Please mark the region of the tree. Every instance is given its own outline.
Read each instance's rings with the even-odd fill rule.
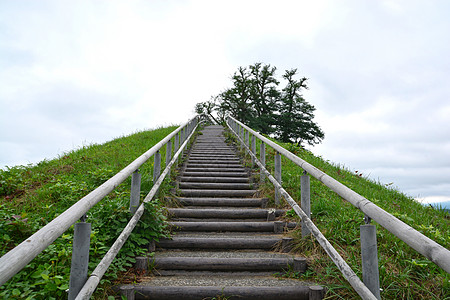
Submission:
[[[253,119],[250,120],[250,126],[264,134],[268,134],[273,133],[274,129],[273,127],[276,123],[275,118],[275,113],[277,109],[277,103],[279,99],[280,93],[277,89],[279,82],[275,77],[276,67],[272,67],[269,65],[263,65],[260,63],[256,63],[253,65],[249,66],[252,75],[251,79],[251,96],[253,107],[256,113]]]
[[[277,134],[277,138],[284,142],[288,142],[297,143],[299,146],[305,142],[311,145],[319,143],[323,140],[324,134],[318,125],[313,121],[314,115],[315,107],[307,102],[303,97],[301,93],[301,89],[309,89],[305,81],[309,80],[305,77],[295,81],[294,77],[297,73],[297,69],[292,69],[290,70],[286,70],[284,75],[282,76],[287,82],[281,93],[279,109],[279,115],[276,134]]]
[[[248,125],[248,121],[253,113],[250,97],[251,97],[251,82],[250,78],[251,74],[248,72],[247,68],[239,67],[237,72],[234,73],[232,77],[233,87],[226,90],[217,96],[219,102],[218,109],[219,115],[223,116],[227,113],[240,120]]]
[[[214,97],[211,97],[211,100],[197,103],[195,107],[195,112],[200,115],[204,117],[208,117],[213,120],[218,124],[219,123],[217,119],[212,115],[212,113],[216,106],[215,99]]]
[[[308,89],[306,77],[295,79],[297,69],[286,70],[282,77],[287,85],[279,91],[278,87],[280,83],[275,76],[276,67],[256,63],[247,67],[239,67],[231,78],[233,86],[225,90],[218,95],[212,98],[214,105],[210,106],[201,103],[197,104],[199,111],[204,111],[214,119],[212,115],[212,108],[217,112],[219,119],[223,122],[226,115],[230,115],[252,128],[264,134],[275,136],[282,141],[296,143],[300,146],[303,142],[312,145],[319,143],[323,140],[324,134],[320,127],[313,121],[315,107],[306,101],[301,94],[303,89]]]

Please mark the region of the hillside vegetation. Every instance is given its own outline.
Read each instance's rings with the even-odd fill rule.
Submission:
[[[93,144],[61,155],[56,159],[43,161],[35,165],[9,167],[0,171],[0,257],[28,237],[84,196],[114,175],[174,130],[176,126],[145,131],[119,138],[101,145]],[[0,288],[0,296],[4,299],[67,299],[68,283],[72,248],[73,226],[59,238],[25,268]],[[92,271],[110,247],[130,218],[128,211],[131,179],[128,179],[88,212],[87,222],[92,223],[91,244],[89,271]],[[133,257],[142,253],[141,246],[147,244],[150,237],[157,237],[165,233],[164,219],[157,201],[146,206],[145,222],[140,223],[110,268],[102,281],[102,285],[106,286],[135,262]],[[141,196],[146,195],[152,186],[153,157],[139,169],[142,176]],[[97,295],[104,293],[101,286],[97,291]],[[164,148],[161,156],[165,157]]]
[[[136,133],[101,145],[91,145],[63,154],[57,159],[43,161],[35,165],[11,167],[0,171],[0,255],[4,254],[131,162],[176,128],[169,127]],[[426,259],[390,233],[377,225],[382,299],[450,299],[450,275]],[[286,148],[357,192],[445,247],[450,249],[450,218],[446,212],[425,207],[392,188],[369,179],[365,175],[328,161],[292,144],[280,144]],[[73,229],[71,228],[35,259],[22,271],[0,288],[0,296],[4,299],[65,299],[70,269]],[[359,232],[359,226],[364,224],[362,213],[315,179],[311,179],[312,218],[319,228],[361,278]],[[88,213],[88,222],[92,223],[90,262],[89,271],[93,270],[125,225],[129,218],[128,208],[130,180],[126,180]],[[298,230],[291,233],[297,243],[295,251],[310,258],[310,269],[304,274],[289,273],[281,275],[320,283],[328,287],[327,299],[355,299],[359,298],[318,244],[310,238],[302,239]],[[106,274],[95,298],[107,298],[105,289],[132,266],[134,256],[142,253],[140,246],[145,245],[149,239],[166,235],[165,218],[158,201],[153,201],[148,207],[144,222],[140,223]],[[303,170],[283,158],[283,185],[293,198],[300,201],[300,178]],[[151,189],[153,160],[151,159],[139,169],[142,176],[142,196]],[[267,166],[272,172],[274,151],[267,147]],[[267,183],[260,186],[266,195],[273,199],[273,188]],[[160,194],[161,200],[170,186],[167,182]],[[291,219],[297,219],[292,211],[287,213]]]
[[[391,184],[385,184],[371,180],[359,171],[352,171],[341,165],[333,163],[302,148],[290,143],[282,143],[272,140],[345,185],[446,248],[450,250],[450,215],[444,210],[437,210],[421,204],[393,188]],[[450,299],[450,275],[373,221],[377,228],[378,252],[381,294],[382,299]],[[320,230],[361,279],[362,277],[359,227],[364,224],[364,214],[320,182],[311,176],[311,218]],[[318,243],[312,237],[301,239],[301,230],[298,229],[291,233],[296,242],[295,251],[309,258],[310,268],[305,274],[288,273],[280,276],[288,276],[302,280],[318,282],[328,287],[327,299],[361,299],[356,293]],[[304,170],[282,156],[282,185],[297,203],[300,203],[300,178]],[[266,146],[266,167],[274,175],[274,160],[275,150]],[[262,186],[263,193],[271,199],[274,198],[273,185],[267,181]],[[301,221],[292,209],[287,215],[299,222]],[[290,209],[289,205],[285,202],[281,204]],[[259,140],[256,148],[259,156]],[[247,159],[247,164],[251,167],[251,162]]]

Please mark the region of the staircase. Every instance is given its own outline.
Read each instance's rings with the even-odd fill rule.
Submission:
[[[177,199],[182,208],[167,208],[171,216],[170,222],[174,229],[173,237],[156,243],[156,254],[152,257],[137,261],[142,268],[148,267],[152,275],[145,281],[135,285],[121,286],[122,293],[130,299],[274,299],[322,299],[324,294],[322,287],[291,279],[280,279],[273,276],[274,273],[283,273],[288,270],[296,272],[303,272],[307,269],[306,259],[289,254],[293,239],[284,237],[284,233],[297,225],[278,220],[286,211],[267,207],[267,199],[254,197],[257,193],[256,184],[252,182],[250,171],[244,168],[233,147],[226,144],[222,126],[207,126],[198,136],[188,155],[177,182]]]

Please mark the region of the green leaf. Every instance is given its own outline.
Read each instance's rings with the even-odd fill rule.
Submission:
[[[59,286],[58,287],[59,290],[63,290],[64,291],[68,289],[69,287],[67,283],[63,284]]]

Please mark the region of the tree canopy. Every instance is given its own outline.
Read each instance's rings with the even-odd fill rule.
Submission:
[[[320,143],[324,137],[324,131],[313,121],[315,108],[303,98],[302,91],[308,89],[306,77],[297,78],[297,69],[286,70],[282,77],[284,87],[279,90],[280,82],[276,76],[276,68],[268,64],[256,63],[247,67],[239,67],[231,78],[233,86],[214,96],[209,101],[196,103],[196,113],[207,115],[217,121],[211,112],[215,111],[222,123],[227,115],[231,115],[248,126],[264,134],[271,135],[284,142],[296,143],[300,145],[305,143],[312,145]]]

